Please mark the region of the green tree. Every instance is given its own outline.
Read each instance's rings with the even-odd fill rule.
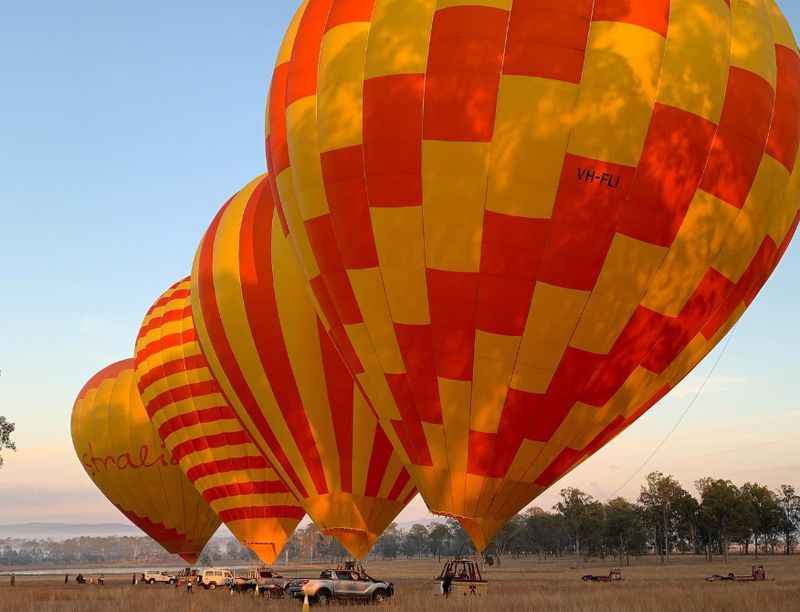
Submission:
[[[582,543],[588,539],[597,526],[598,510],[602,513],[602,505],[596,501],[591,496],[576,488],[561,489],[561,501],[553,507],[564,519],[573,543],[577,564],[580,564]]]
[[[690,551],[696,554],[699,552],[699,534],[700,504],[688,491],[681,489],[672,504],[674,523],[674,537],[678,548],[683,551]]]
[[[518,551],[523,546],[526,527],[525,518],[520,515],[516,515],[508,521],[500,531],[495,536],[493,542],[495,552],[499,563],[502,556],[513,554]]]
[[[385,559],[395,559],[400,551],[402,540],[402,534],[395,523],[391,523],[387,529],[385,530],[376,543],[375,548],[376,553],[380,554]]]
[[[305,558],[313,562],[318,555],[318,550],[322,535],[318,527],[314,523],[310,523],[304,528],[296,531],[300,545],[300,549]]]
[[[428,547],[432,555],[436,556],[439,561],[441,560],[441,554],[446,544],[450,538],[450,531],[447,526],[441,523],[433,523],[428,530]]]
[[[475,551],[470,537],[457,520],[452,518],[448,518],[446,524],[450,532],[450,553],[454,555],[467,555]]]
[[[323,535],[319,539],[317,545],[317,553],[320,557],[331,561],[344,559],[350,556],[349,554],[339,541],[335,537]]]
[[[564,516],[549,513],[538,507],[534,507],[525,514],[525,537],[527,549],[545,559],[549,557],[559,557],[571,546],[571,540]]]
[[[6,417],[0,416],[0,466],[3,465],[2,451],[7,449],[10,450],[16,450],[16,447],[13,441],[12,436],[15,430],[15,424],[7,421]]]
[[[727,564],[729,543],[747,521],[747,507],[739,489],[729,480],[706,478],[697,482],[697,488],[701,496],[701,518],[713,539],[717,542],[719,549]]]
[[[643,514],[640,508],[623,498],[619,497],[608,502],[605,506],[605,514],[604,531],[605,539],[610,550],[615,551],[619,559],[620,565],[625,560],[626,565],[630,565],[630,553],[640,554],[644,550],[647,540],[647,533],[644,523]]]
[[[645,485],[641,489],[639,501],[643,508],[647,522],[653,529],[655,549],[662,553],[662,561],[667,562],[677,538],[677,527],[681,518],[680,514],[681,506],[687,502],[686,498],[691,497],[673,477],[659,472],[652,472],[647,476]]]
[[[414,524],[404,536],[402,542],[402,552],[408,557],[418,556],[421,558],[423,553],[427,551],[428,535],[428,531],[422,524]]]
[[[741,494],[746,507],[750,530],[753,536],[755,554],[758,558],[759,550],[759,542],[764,543],[769,535],[779,530],[782,516],[777,497],[768,487],[754,483],[745,483],[741,488]]]
[[[796,533],[800,525],[800,496],[796,494],[794,486],[788,485],[781,485],[780,489],[777,495],[781,514],[780,525],[780,531],[784,541],[786,555],[791,554],[796,540]]]

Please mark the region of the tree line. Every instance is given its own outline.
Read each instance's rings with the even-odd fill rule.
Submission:
[[[118,565],[123,564],[144,565],[184,565],[183,561],[178,557],[169,553],[149,537],[112,536],[108,537],[80,537],[61,540],[43,539],[24,539],[12,538],[0,539],[0,567],[66,567],[80,565]],[[199,563],[202,567],[218,564],[233,565],[254,565],[258,563],[255,555],[233,538],[213,538],[204,549]]]
[[[792,485],[782,485],[776,490],[751,482],[738,486],[728,480],[707,477],[694,483],[695,494],[690,493],[672,476],[654,472],[648,476],[635,502],[619,497],[603,503],[577,488],[562,489],[558,503],[549,512],[539,508],[532,508],[512,518],[495,539],[488,552],[498,557],[535,555],[542,559],[574,555],[577,561],[591,557],[616,557],[622,563],[630,563],[631,556],[658,555],[665,563],[675,554],[703,555],[710,561],[718,554],[727,562],[728,554],[734,550],[744,554],[792,554],[797,544],[800,527],[800,497]],[[377,543],[373,553],[388,558],[465,554],[473,552],[468,538],[456,521],[451,520],[426,527],[418,524],[402,532],[391,526]]]
[[[800,497],[792,485],[783,485],[776,490],[750,481],[739,486],[728,480],[705,478],[694,483],[694,495],[671,476],[656,472],[649,474],[635,502],[619,497],[603,503],[575,487],[561,490],[559,502],[549,511],[533,507],[511,519],[486,551],[499,561],[508,556],[534,556],[543,560],[573,556],[578,562],[589,557],[618,559],[620,564],[629,563],[632,557],[657,554],[665,563],[674,555],[699,555],[711,560],[718,555],[726,560],[729,552],[757,555],[794,553],[800,534]],[[62,541],[0,539],[0,566],[99,564],[181,564],[180,560],[146,537],[82,537]],[[377,541],[370,556],[385,559],[434,557],[441,558],[475,553],[468,536],[457,521],[450,519],[425,525],[416,523],[404,529],[392,523]],[[349,556],[339,543],[311,523],[295,530],[279,560],[291,562],[335,562]],[[233,538],[213,538],[200,557],[200,566],[235,564],[250,565],[259,563],[254,555]]]

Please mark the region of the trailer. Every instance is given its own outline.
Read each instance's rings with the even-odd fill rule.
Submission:
[[[581,577],[584,582],[606,582],[604,583],[624,581],[621,569],[617,568],[611,569],[608,575],[585,575]]]
[[[704,579],[708,582],[716,582],[720,581],[733,582],[758,582],[772,580],[767,578],[767,575],[763,565],[754,566],[752,566],[751,575],[738,575],[733,572],[731,572],[726,575],[715,574]]]

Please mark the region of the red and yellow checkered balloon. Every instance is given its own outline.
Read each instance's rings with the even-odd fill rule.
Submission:
[[[198,491],[241,543],[252,549],[265,564],[273,563],[305,513],[295,498],[250,438],[213,377],[198,342],[191,310],[189,278],[170,287],[151,307],[142,324],[136,345],[136,381],[147,412],[162,441]]]
[[[774,270],[797,227],[800,178],[796,163],[800,125],[800,58],[790,27],[772,0],[305,0],[291,24],[275,68],[267,115],[267,151],[273,185],[284,223],[324,318],[432,511],[459,518],[481,549],[509,517],[631,424],[690,372],[733,326]]]
[[[379,536],[416,493],[413,482],[317,314],[308,287],[276,214],[268,179],[260,176],[235,195],[216,216],[199,247],[192,276],[192,309],[198,337],[214,376],[253,440],[321,530],[336,537],[354,557],[364,558]]]

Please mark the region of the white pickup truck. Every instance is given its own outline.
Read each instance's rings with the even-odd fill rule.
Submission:
[[[333,600],[349,600],[383,602],[394,594],[394,588],[392,583],[376,580],[366,574],[363,570],[337,569],[330,569],[322,572],[319,579],[312,579],[304,584],[302,594],[308,596],[310,604],[326,605]]]

